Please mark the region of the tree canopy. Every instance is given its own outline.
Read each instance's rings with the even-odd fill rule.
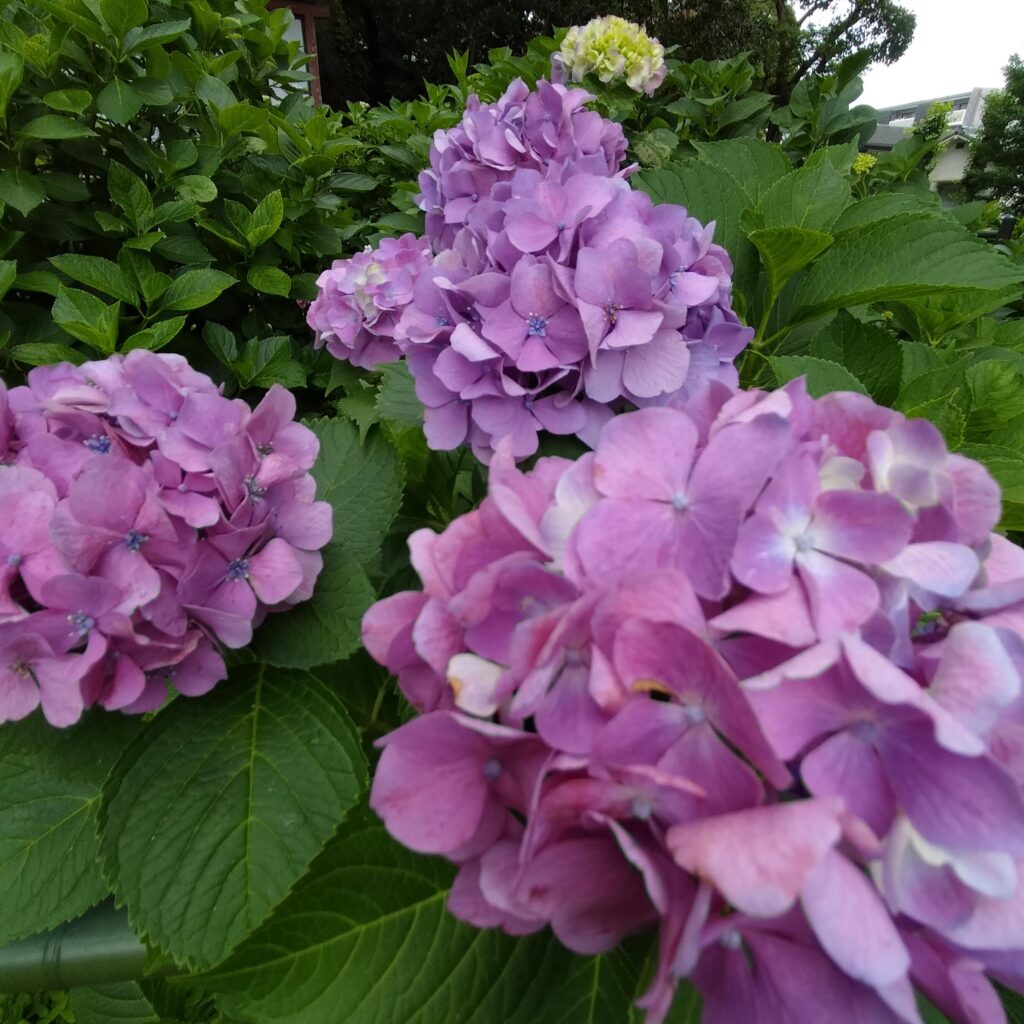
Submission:
[[[971,196],[984,195],[998,200],[1005,211],[1018,217],[1024,217],[1024,63],[1018,54],[1014,54],[1004,70],[1005,88],[987,96],[980,133],[972,145],[972,153],[963,184],[965,191]]]
[[[450,77],[445,54],[468,49],[471,62],[483,60],[491,47],[506,46],[520,53],[530,38],[610,12],[643,24],[682,60],[727,58],[745,50],[760,69],[764,87],[786,103],[796,83],[809,72],[825,73],[851,52],[868,49],[876,62],[892,63],[907,49],[915,28],[915,15],[892,0],[813,0],[796,4],[780,0],[471,0],[436,0],[430,3],[405,0],[332,0],[334,53],[321,54],[330,71],[325,97],[336,104],[349,100],[385,101],[391,96],[411,98],[420,92],[423,80],[442,81]]]

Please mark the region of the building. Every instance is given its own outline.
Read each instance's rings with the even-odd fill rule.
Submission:
[[[950,132],[945,141],[946,145],[930,175],[933,187],[941,193],[950,189],[962,179],[969,157],[969,145],[971,138],[980,130],[986,95],[993,90],[985,88],[975,88],[969,92],[937,97],[885,108],[878,109],[878,128],[862,149],[870,153],[887,153],[910,132],[916,124],[925,118],[931,106],[939,102],[952,102],[952,110],[948,117]]]

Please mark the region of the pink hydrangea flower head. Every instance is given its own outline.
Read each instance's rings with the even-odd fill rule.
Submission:
[[[331,529],[330,505],[315,501],[315,485],[309,473],[319,447],[314,433],[294,420],[295,399],[276,384],[256,409],[224,397],[209,378],[193,370],[181,356],[138,351],[76,367],[66,364],[32,370],[25,385],[8,391],[0,384],[0,611],[0,722],[21,718],[40,706],[51,725],[69,726],[91,705],[137,713],[159,707],[171,682],[186,696],[204,693],[227,675],[220,649],[247,644],[253,628],[268,613],[309,597]]]
[[[701,990],[707,1021],[818,1022],[851,1014],[862,1020],[919,1022],[915,985],[961,1024],[999,1019],[991,976],[1024,989],[1024,757],[1024,554],[991,531],[999,517],[999,492],[982,466],[949,453],[935,429],[851,394],[812,399],[800,380],[770,395],[711,383],[688,402],[623,413],[599,428],[593,450],[576,461],[542,457],[527,474],[515,468],[515,435],[496,444],[485,502],[438,534],[420,530],[409,542],[423,591],[397,593],[372,607],[363,621],[366,649],[392,672],[419,715],[386,738],[370,802],[394,837],[417,851],[446,856],[460,867],[448,909],[470,923],[523,935],[549,925],[564,944],[581,954],[604,952],[625,935],[657,923],[660,962],[641,1004],[649,1024],[663,1022],[682,977]],[[672,316],[631,291],[646,249],[630,239],[632,261],[608,259],[585,285],[592,307],[614,302],[637,316],[591,325],[594,337],[645,333],[645,314]],[[524,252],[478,328],[465,323],[452,348],[471,364],[468,331],[485,342],[488,319],[501,323],[505,345],[528,344],[511,326],[526,284],[545,295],[551,264]],[[584,326],[582,338],[557,332],[548,343],[590,345]],[[551,285],[553,321],[565,293]]]

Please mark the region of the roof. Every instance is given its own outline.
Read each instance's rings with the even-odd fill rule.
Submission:
[[[983,96],[995,91],[995,87],[974,87],[974,88],[943,96],[928,98],[876,107],[879,112],[889,112],[901,109],[917,108],[935,103],[968,99],[977,93]]]

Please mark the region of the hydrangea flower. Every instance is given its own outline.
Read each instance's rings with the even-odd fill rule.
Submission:
[[[651,96],[666,76],[663,46],[640,26],[617,16],[611,15],[593,19],[583,26],[574,26],[567,31],[553,64],[575,82],[580,82],[587,74],[592,74],[605,84],[624,80],[630,89]]]
[[[321,291],[308,320],[331,351],[363,367],[404,354],[425,410],[424,425],[430,447],[447,450],[466,443],[486,462],[500,439],[510,435],[516,459],[537,451],[540,431],[576,436],[590,445],[612,412],[631,407],[683,402],[703,380],[737,383],[733,360],[754,335],[731,311],[731,263],[726,252],[712,241],[714,225],[702,225],[679,206],[653,203],[646,194],[632,190],[618,169],[625,149],[620,127],[582,106],[589,94],[541,82],[534,93],[516,81],[497,103],[484,107],[471,101],[462,124],[435,137],[430,170],[421,176],[428,235],[437,253],[430,264],[409,235],[401,240],[399,268],[395,241],[336,265],[321,277]],[[365,278],[367,267],[392,284],[386,309],[377,299],[359,305],[353,280]]]
[[[578,461],[542,457],[528,474],[515,469],[513,440],[497,446],[484,503],[443,530],[413,533],[409,547],[424,588],[387,597],[365,615],[362,637],[371,655],[392,672],[419,715],[384,738],[370,802],[395,838],[414,850],[446,857],[460,867],[448,910],[469,923],[522,935],[548,926],[577,953],[600,953],[631,932],[658,925],[659,966],[641,1004],[650,1024],[663,1022],[682,977],[701,991],[707,1022],[759,1020],[806,1024],[835,1019],[919,1022],[915,986],[956,1024],[1001,1020],[990,975],[1024,990],[1024,553],[992,531],[1000,515],[999,490],[983,466],[947,451],[938,430],[850,393],[812,399],[798,380],[772,395],[708,383],[683,407],[651,407],[613,417]]]
[[[89,705],[140,713],[160,706],[171,682],[185,696],[203,694],[226,675],[221,648],[244,646],[263,616],[310,597],[331,530],[331,506],[317,501],[310,471],[319,449],[314,433],[294,420],[295,399],[276,384],[255,409],[224,397],[209,378],[191,369],[182,357],[139,350],[77,367],[61,364],[32,370],[25,385],[8,391],[0,381],[0,660],[0,722],[22,718],[40,706],[51,725],[70,726]]]

